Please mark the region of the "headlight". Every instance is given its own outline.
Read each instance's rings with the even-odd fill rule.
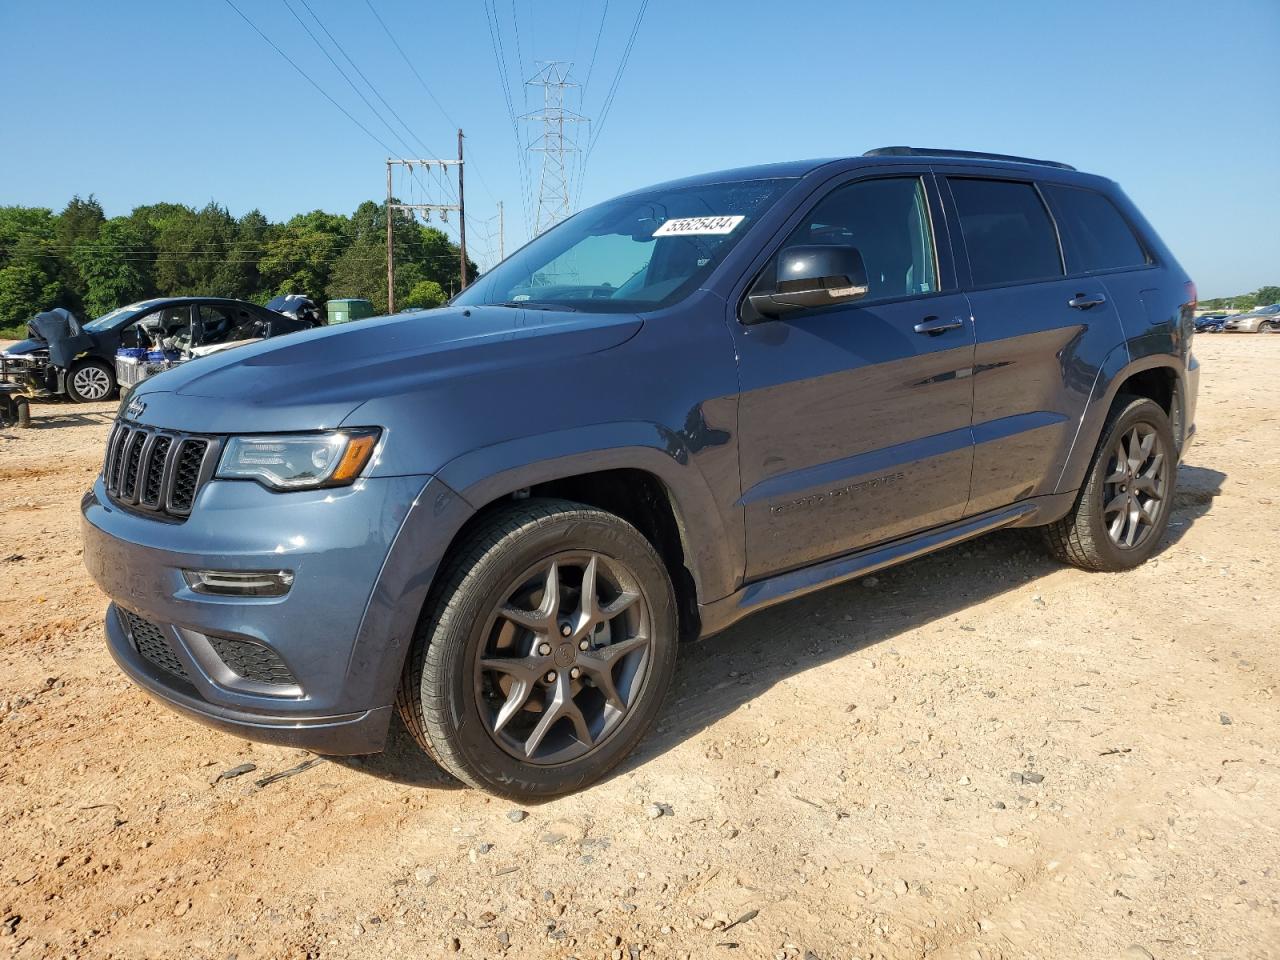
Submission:
[[[295,435],[272,435],[230,438],[222,454],[216,476],[222,479],[253,479],[277,491],[349,485],[358,477],[371,458],[379,436],[376,428]]]

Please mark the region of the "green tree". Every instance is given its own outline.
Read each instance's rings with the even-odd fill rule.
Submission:
[[[55,251],[59,259],[60,272],[64,288],[59,298],[61,305],[66,306],[75,313],[83,313],[86,290],[85,281],[79,274],[71,254],[77,246],[96,241],[105,218],[102,206],[91,193],[86,201],[75,195],[56,218],[54,227]]]
[[[25,324],[34,314],[54,305],[60,290],[60,283],[57,277],[44,270],[31,260],[24,259],[0,268],[0,330],[11,336],[22,337]]]
[[[441,305],[447,298],[440,284],[434,280],[421,280],[412,287],[405,297],[405,306],[409,306],[421,308],[432,308]]]
[[[1280,286],[1274,285],[1267,285],[1261,287],[1251,295],[1256,305],[1269,305],[1280,301]]]
[[[376,310],[383,312],[387,309],[385,238],[386,223],[384,206],[366,200],[352,215],[348,235],[351,244],[335,264],[327,292],[329,298],[362,297],[371,300]],[[395,287],[397,305],[409,304],[409,294],[420,281],[433,280],[445,291],[457,290],[459,249],[441,230],[420,225],[412,215],[403,211],[395,211],[392,223],[395,257]],[[477,271],[474,263],[469,263],[470,276],[475,276]]]
[[[46,208],[9,206],[0,208],[0,328],[12,335],[25,336],[21,332],[27,320],[36,313],[58,305],[63,288],[60,258],[57,254],[52,211]]]
[[[97,317],[117,307],[145,298],[152,290],[147,260],[139,258],[137,252],[145,248],[145,238],[139,227],[130,219],[121,217],[106,221],[102,226],[96,240],[83,240],[77,244],[71,256],[71,261],[84,284],[84,307],[87,318]]]
[[[323,301],[334,263],[346,247],[349,224],[347,218],[317,210],[295,216],[283,226],[275,230],[265,244],[259,267],[263,290],[268,297],[288,293],[298,293]]]

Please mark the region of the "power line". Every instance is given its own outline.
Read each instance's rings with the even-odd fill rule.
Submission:
[[[306,0],[299,0],[336,48],[383,105],[399,123],[400,125],[424,151],[427,155],[435,159],[439,159],[423,140],[416,135],[409,126],[369,79],[315,12]]]
[[[251,20],[240,10],[232,0],[223,1],[234,11],[301,76],[327,100],[376,143],[380,145],[387,153],[392,154],[396,152],[379,137],[370,130],[337,101],[303,70]]]
[[[380,25],[391,42],[422,87],[447,121],[455,128],[459,125],[450,115],[422,77],[381,17],[370,0],[365,0],[366,5]]]
[[[517,166],[520,180],[522,205],[526,223],[531,219],[531,210],[530,191],[528,181],[529,176],[525,160],[524,150],[520,136],[518,123],[514,110],[514,104],[509,82],[504,50],[501,40],[500,26],[495,5],[491,11],[490,0],[484,0],[484,7],[495,64],[512,128],[517,158]]]
[[[390,134],[409,152],[414,152],[408,142],[396,132],[389,122],[344,71],[311,29],[299,15],[288,0],[280,0],[290,13],[342,78],[353,91],[387,129]]]
[[[609,4],[609,0],[604,0],[602,14],[586,76],[582,89],[582,95],[584,103],[593,70],[596,61],[607,16]]]
[[[402,59],[413,74],[419,84],[452,127],[457,129],[460,125],[451,116],[438,98],[425,81],[370,0],[365,0],[366,5]],[[474,150],[472,150],[471,167],[490,199],[497,203],[496,198],[482,173],[475,163]]]
[[[601,109],[600,118],[588,143],[586,154],[584,158],[584,169],[601,134],[627,65],[640,27],[648,5],[649,0],[641,0],[636,19],[620,61],[619,66]]]

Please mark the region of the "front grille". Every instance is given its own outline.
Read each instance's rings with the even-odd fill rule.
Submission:
[[[215,467],[220,444],[214,439],[145,427],[119,420],[109,436],[103,474],[109,498],[121,506],[161,518],[181,521],[189,515],[199,490],[209,479]]]
[[[217,654],[230,669],[244,679],[266,684],[289,685],[297,683],[294,677],[277,654],[265,646],[254,642],[211,636],[207,639]]]
[[[166,640],[162,628],[127,610],[121,610],[135,648],[140,655],[161,669],[184,680],[190,681],[187,671]]]

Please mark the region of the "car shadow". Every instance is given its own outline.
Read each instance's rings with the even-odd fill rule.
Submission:
[[[683,648],[673,689],[657,727],[606,779],[626,774],[693,737],[775,685],[800,672],[888,642],[903,633],[930,623],[958,618],[957,630],[973,629],[964,616],[969,607],[1016,589],[1022,589],[1062,567],[1044,552],[1036,529],[1009,529],[980,537],[858,580],[837,585],[757,613],[716,636]],[[334,758],[338,762],[389,781],[414,786],[457,788],[461,785],[423,755],[396,716],[386,753],[359,758]],[[1226,477],[1217,470],[1185,464],[1180,469],[1171,522],[1156,556],[1160,556],[1183,537],[1192,524],[1209,511]],[[944,580],[949,589],[935,589]]]
[[[465,786],[433,762],[419,747],[398,714],[393,711],[386,747],[382,753],[359,756],[335,756],[325,758],[336,764],[394,783],[406,786],[448,789],[461,789]]]
[[[79,404],[65,397],[39,397],[32,400],[30,406],[30,424],[24,429],[37,430],[73,426],[108,425],[114,421],[117,405],[116,401],[105,401],[89,404]]]

